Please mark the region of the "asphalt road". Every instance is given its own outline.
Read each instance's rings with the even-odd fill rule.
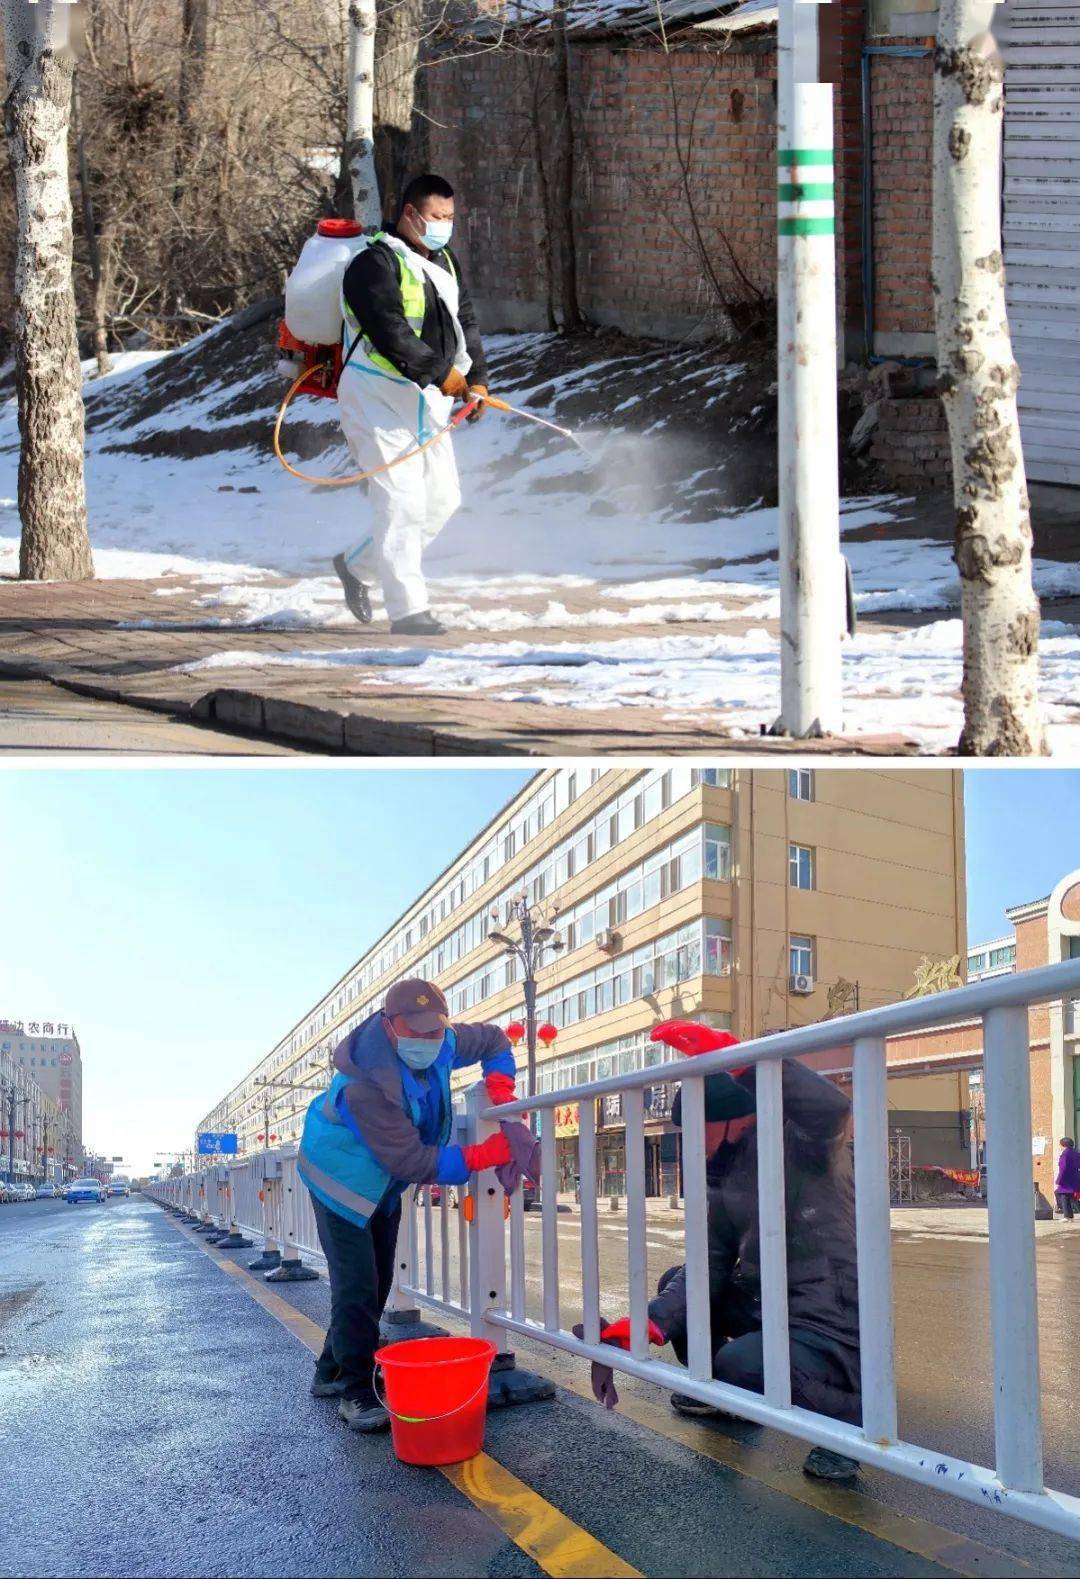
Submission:
[[[82,754],[278,756],[298,754],[288,747],[261,739],[255,740],[176,720],[168,716],[76,694],[44,681],[0,679],[0,752],[66,752]]]
[[[387,1437],[358,1438],[336,1422],[332,1404],[309,1399],[312,1354],[250,1293],[269,1287],[239,1271],[253,1252],[216,1255],[150,1203],[136,1197],[83,1208],[56,1201],[0,1207],[0,1394],[4,1401],[4,1492],[0,1500],[0,1575],[505,1575],[611,1573],[610,1568],[533,1560],[520,1508],[483,1506],[468,1485],[396,1462]],[[860,1528],[871,1498],[842,1498],[839,1517],[779,1492],[763,1469],[743,1473],[620,1414],[608,1415],[575,1392],[560,1390],[554,1401],[490,1414],[486,1451],[550,1506],[643,1575],[902,1575],[1024,1572],[1006,1558],[960,1565],[933,1561]],[[295,1324],[299,1312],[324,1322],[329,1292],[325,1280],[273,1287]],[[1076,1573],[1075,1549],[1053,1553],[1041,1537],[1022,1532],[1031,1572]],[[786,1439],[757,1431],[758,1464],[783,1466]],[[668,1418],[664,1398],[645,1387],[661,1421]]]

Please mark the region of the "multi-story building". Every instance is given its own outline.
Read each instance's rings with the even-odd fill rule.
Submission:
[[[734,770],[675,764],[657,769],[551,769],[542,771],[491,821],[401,917],[206,1116],[200,1129],[238,1133],[241,1153],[298,1136],[307,1100],[327,1081],[331,1050],[347,1031],[379,1006],[390,984],[404,975],[428,975],[446,991],[453,1018],[508,1023],[525,1016],[520,965],[490,936],[520,893],[554,919],[563,948],[547,956],[538,975],[538,1018],[556,1029],[556,1040],[539,1054],[538,1084],[544,1091],[663,1061],[666,1050],[648,1041],[651,1029],[661,1019],[683,1016],[734,1029],[741,1039],[898,999],[911,984],[920,959],[965,954],[964,830],[961,774],[871,769]],[[654,1193],[671,1187],[676,1151],[668,1088],[660,1078],[649,1094],[648,1176]],[[622,1129],[618,1103],[607,1103],[601,1116],[601,1168],[609,1179],[621,1173]],[[568,1184],[576,1166],[576,1114],[570,1105],[556,1113],[561,1173]]]
[[[83,1090],[81,1048],[73,1027],[66,1024],[47,1021],[0,1020],[0,1055],[8,1055],[14,1064],[27,1072],[65,1116],[70,1135],[73,1161],[78,1162],[82,1154],[83,1108]]]
[[[0,1177],[22,1181],[61,1183],[78,1170],[79,1158],[69,1117],[43,1087],[37,1076],[37,1070],[17,1061],[10,1049],[11,1042],[18,1035],[13,1022],[0,1020]]]
[[[922,1093],[922,1111],[890,1115],[899,1128],[927,1130],[928,1126],[952,1137],[952,1157],[937,1155],[929,1160],[973,1167],[986,1161],[982,1093],[982,1025],[979,1019],[965,1019],[946,1027],[889,1041],[890,1094],[906,1070],[913,1075],[902,1084]],[[1080,1003],[1075,1001],[1033,1007],[1029,1012],[1032,1106],[1032,1176],[1043,1195],[1052,1200],[1059,1139],[1080,1133]],[[1080,869],[1064,875],[1049,896],[1008,908],[1005,914],[1013,926],[1013,934],[970,949],[968,956],[970,977],[975,980],[1080,957]]]

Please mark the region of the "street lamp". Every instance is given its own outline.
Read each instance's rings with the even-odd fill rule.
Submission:
[[[536,1092],[536,1045],[537,1041],[536,980],[545,948],[556,954],[565,949],[565,942],[553,924],[558,912],[558,906],[530,905],[524,892],[511,900],[508,921],[516,923],[517,935],[493,925],[488,934],[489,940],[501,946],[507,954],[520,962],[523,972],[528,1063],[527,1095],[532,1098]],[[497,910],[492,910],[492,920],[497,923],[499,918]]]

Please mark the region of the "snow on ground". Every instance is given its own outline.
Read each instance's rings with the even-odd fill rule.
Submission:
[[[759,627],[743,635],[662,635],[606,641],[602,644],[517,642],[477,643],[442,652],[424,648],[356,648],[327,651],[299,649],[286,655],[243,650],[217,654],[185,666],[188,673],[270,665],[296,668],[366,668],[374,670],[373,683],[463,693],[497,689],[509,701],[594,708],[646,706],[666,709],[671,718],[699,717],[736,735],[755,735],[775,717],[780,687],[776,639]],[[845,648],[845,730],[851,734],[897,733],[939,750],[954,744],[961,729],[961,622],[953,619],[894,634],[861,634]],[[1080,747],[1080,727],[1075,726],[1075,681],[1080,644],[1072,628],[1048,622],[1042,645],[1042,692],[1056,750]]]
[[[581,630],[575,642],[483,641],[450,651],[353,647],[335,652],[216,654],[198,668],[284,663],[297,667],[374,666],[394,683],[465,692],[494,687],[513,699],[584,706],[660,705],[676,715],[706,714],[748,734],[777,711],[778,643],[766,631],[617,637],[618,627],[758,621],[777,618],[777,510],[748,498],[734,418],[715,461],[660,417],[632,430],[649,415],[640,359],[605,355],[551,378],[548,336],[492,337],[497,388],[515,403],[568,424],[582,409],[592,413],[577,445],[494,411],[455,438],[466,505],[427,555],[433,610],[454,627],[488,636],[529,630]],[[212,377],[189,398],[148,416],[91,423],[87,441],[89,509],[97,572],[102,577],[179,578],[207,583],[198,601],[208,627],[356,630],[328,564],[333,554],[364,535],[368,503],[361,489],[308,489],[244,441],[228,443],[244,423],[271,421],[276,390],[248,359],[227,386]],[[960,625],[953,617],[912,630],[862,633],[844,648],[849,730],[901,733],[937,748],[954,742],[960,730]],[[841,526],[860,612],[953,612],[959,597],[949,543],[899,533],[906,501],[893,497],[846,500]],[[0,571],[17,566],[15,409],[12,398],[0,405]],[[1072,702],[1080,639],[1072,627],[1054,626],[1043,645],[1043,694],[1053,720]],[[694,361],[684,376],[673,363],[672,381],[691,380],[691,397],[712,406],[722,439],[724,405],[746,370]],[[1044,597],[1080,594],[1080,565],[1039,561],[1035,586]],[[184,459],[154,449],[153,436],[187,430],[224,441]],[[130,353],[107,380],[90,379],[88,389],[134,381],[163,360],[159,353]],[[321,453],[303,464],[315,473],[343,475],[348,455],[328,434]],[[330,414],[325,402],[305,402],[296,406],[297,431],[310,435]]]

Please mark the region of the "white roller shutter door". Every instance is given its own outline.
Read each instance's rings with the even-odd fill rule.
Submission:
[[[1004,180],[1004,243],[1009,314],[1017,359],[1021,370],[1020,414],[1028,478],[1080,486],[1080,0],[1007,0],[997,31],[1006,64]]]

